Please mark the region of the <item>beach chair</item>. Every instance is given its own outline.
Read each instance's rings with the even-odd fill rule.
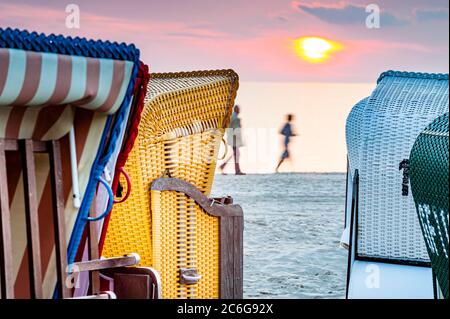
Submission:
[[[432,268],[437,280],[439,297],[449,299],[449,261],[448,257],[449,251],[449,185],[448,181],[449,175],[449,113],[437,118],[427,127],[422,131],[416,140],[411,152],[409,159],[410,163],[410,169],[411,191],[413,196],[422,230],[424,239],[431,262]]]
[[[162,298],[242,298],[243,219],[242,210],[238,205],[233,205],[231,198],[213,199],[207,197],[211,190],[220,144],[230,120],[239,79],[233,71],[203,71],[198,72],[151,74],[145,105],[135,145],[125,166],[131,181],[132,191],[127,201],[116,205],[103,232],[105,238],[102,254],[107,257],[133,250],[141,256],[140,266],[152,267],[161,274]]]
[[[1,198],[0,269],[2,298],[31,298],[72,297],[72,292],[66,285],[68,277],[76,270],[91,272],[90,293],[97,296],[100,290],[99,270],[134,265],[139,261],[136,254],[104,260],[98,259],[98,239],[95,222],[108,214],[113,200],[104,169],[111,159],[126,126],[139,66],[139,52],[135,47],[122,44],[51,35],[47,36],[20,30],[0,29],[0,162]],[[79,244],[88,224],[89,259],[78,263],[74,263]],[[99,183],[107,190],[109,197],[106,209],[100,212],[92,204],[95,200]]]
[[[347,298],[434,298],[433,280],[429,257],[427,253],[413,199],[407,185],[408,175],[407,159],[416,138],[426,125],[438,116],[448,111],[448,75],[398,72],[388,71],[381,75],[371,96],[363,100],[353,108],[347,120],[346,131],[349,164],[347,178],[346,228],[342,241],[349,249],[347,281]]]
[[[133,91],[133,103],[130,109],[129,119],[126,124],[126,129],[123,130],[118,140],[118,145],[122,145],[122,147],[117,147],[105,167],[102,179],[107,180],[113,194],[116,194],[118,189],[120,176],[125,175],[128,182],[129,178],[123,168],[127,159],[128,155],[133,147],[137,134],[138,126],[143,108],[149,78],[148,67],[141,62],[135,83],[135,87]],[[110,202],[110,196],[107,188],[99,188],[96,194],[96,211],[102,212],[106,210]],[[89,260],[89,244],[87,240],[88,229],[86,226],[74,261]],[[75,296],[82,296],[86,294],[88,290],[88,285],[89,281],[86,273],[80,275],[82,285],[74,293]],[[94,223],[97,227],[96,231],[99,236],[99,240],[103,239],[100,235],[103,228],[103,218]],[[126,200],[132,188],[128,187],[127,192],[122,198],[114,203],[119,203]],[[105,175],[109,175],[108,179]],[[103,244],[99,243],[100,247]]]

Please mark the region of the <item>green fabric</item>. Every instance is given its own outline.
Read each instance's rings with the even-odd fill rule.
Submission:
[[[449,299],[449,261],[448,257],[449,249],[449,139],[449,117],[448,113],[434,120],[418,137],[412,149],[410,159],[410,168],[411,188],[416,207],[433,270],[436,275],[441,290],[445,298]]]

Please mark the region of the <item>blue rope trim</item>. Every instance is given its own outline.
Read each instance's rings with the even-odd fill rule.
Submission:
[[[379,77],[377,81],[377,84],[379,84],[383,78],[388,77],[395,77],[412,78],[423,79],[444,80],[449,80],[449,74],[437,73],[429,73],[411,72],[407,72],[388,70],[390,71],[383,72]]]
[[[124,101],[123,101],[119,110],[115,115],[110,115],[107,120],[101,139],[101,143],[92,167],[88,183],[75,223],[68,245],[67,252],[67,259],[69,265],[73,263],[79,248],[83,234],[87,224],[90,210],[95,194],[98,183],[105,168],[116,147],[122,147],[116,144],[122,130],[122,125],[125,120],[127,110],[131,105],[131,101],[136,79],[139,69],[139,59],[134,64],[133,72],[131,78]],[[58,298],[58,292],[55,287],[53,298]],[[108,207],[107,213],[102,215],[103,218],[109,213],[112,207]],[[108,145],[106,145],[106,141],[110,132],[111,133]],[[103,149],[105,153],[101,155]]]
[[[108,202],[107,207],[104,212],[100,215],[96,217],[87,217],[83,219],[87,222],[94,222],[103,219],[111,212],[114,201],[114,196],[112,190],[110,186],[104,179],[100,177],[97,181],[98,182],[104,186],[107,191],[109,198]]]
[[[88,184],[85,193],[74,227],[68,246],[68,262],[69,264],[74,262],[89,215],[90,205],[91,207],[99,179],[103,173],[105,167],[116,148],[121,146],[116,144],[122,130],[122,125],[126,116],[127,108],[132,106],[130,104],[135,83],[139,68],[139,60],[134,66],[132,77],[128,87],[126,96],[118,112],[108,118],[108,124],[103,133],[102,140],[102,144],[92,167]],[[109,127],[113,125],[108,145],[105,147],[105,142],[109,132],[110,132]],[[101,150],[104,150],[104,154],[100,156]],[[115,117],[115,122],[113,123],[113,116]]]
[[[99,150],[96,154],[94,161],[89,177],[88,184],[86,188],[86,193],[83,199],[79,210],[76,219],[68,244],[67,253],[67,258],[68,266],[74,262],[83,233],[84,229],[86,225],[86,219],[81,217],[81,212],[85,210],[86,202],[92,203],[94,196],[96,183],[92,183],[92,177],[95,171],[94,167],[95,168],[99,160],[102,150],[104,149],[109,130],[110,130],[112,120],[112,116],[108,116],[105,126],[104,130],[102,133],[101,141],[99,146]],[[59,295],[57,287],[55,287],[53,295],[53,299],[59,298]],[[94,192],[88,191],[94,186]],[[89,212],[85,215],[88,216]]]
[[[138,61],[140,53],[138,49],[133,44],[129,45],[124,43],[96,40],[89,40],[85,38],[75,37],[75,38],[52,34],[46,36],[44,33],[30,32],[23,30],[7,28],[6,29],[0,28],[0,48],[5,48],[18,49],[37,52],[42,52],[96,58],[106,58],[119,60]]]

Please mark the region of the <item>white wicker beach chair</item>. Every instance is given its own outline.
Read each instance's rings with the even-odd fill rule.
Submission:
[[[351,220],[352,202],[352,186],[354,178],[354,171],[360,167],[359,162],[360,158],[359,158],[361,142],[361,138],[360,129],[364,114],[364,111],[368,98],[364,98],[353,107],[347,119],[346,132],[348,151],[347,183],[346,211],[345,222],[345,230],[341,239],[341,245],[347,249],[350,245],[350,229],[349,225]],[[348,169],[352,166],[352,170]]]
[[[389,71],[382,74],[372,95],[355,106],[349,116],[347,122],[346,133],[349,161],[346,226],[348,236],[342,240],[350,247],[348,281],[348,297],[362,298],[367,297],[393,298],[412,297],[433,297],[433,287],[429,260],[411,194],[403,194],[402,187],[405,172],[398,168],[403,159],[408,159],[411,149],[417,136],[431,120],[448,111],[448,75],[410,73]],[[378,289],[368,290],[365,280],[372,272],[366,267],[375,263],[378,268],[374,268],[380,274]],[[411,268],[396,268],[393,264],[407,266]],[[428,282],[420,276],[430,277]],[[404,284],[416,281],[417,285]],[[360,270],[366,275],[355,274]],[[418,292],[419,287],[424,288]]]

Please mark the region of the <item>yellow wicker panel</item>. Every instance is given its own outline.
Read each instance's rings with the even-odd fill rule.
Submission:
[[[211,190],[219,148],[225,129],[229,124],[238,84],[237,75],[232,71],[201,72],[152,75],[136,143],[127,162],[125,169],[130,175],[133,187],[130,198],[124,203],[115,206],[110,221],[103,251],[104,256],[116,256],[135,251],[141,255],[141,266],[151,266],[160,271],[164,298],[219,298],[219,222],[216,217],[210,216],[185,195],[174,192],[148,192],[152,181],[165,175],[182,179],[193,184],[207,196]],[[196,268],[202,277],[198,284],[186,286],[179,283],[180,268]]]
[[[219,298],[219,226],[218,219],[205,213],[195,202],[189,199],[185,195],[174,192],[167,192],[151,191],[151,207],[153,215],[153,248],[154,268],[161,270],[163,284],[162,293],[165,298]],[[181,268],[196,268],[202,277],[197,285],[181,285],[179,280]]]

